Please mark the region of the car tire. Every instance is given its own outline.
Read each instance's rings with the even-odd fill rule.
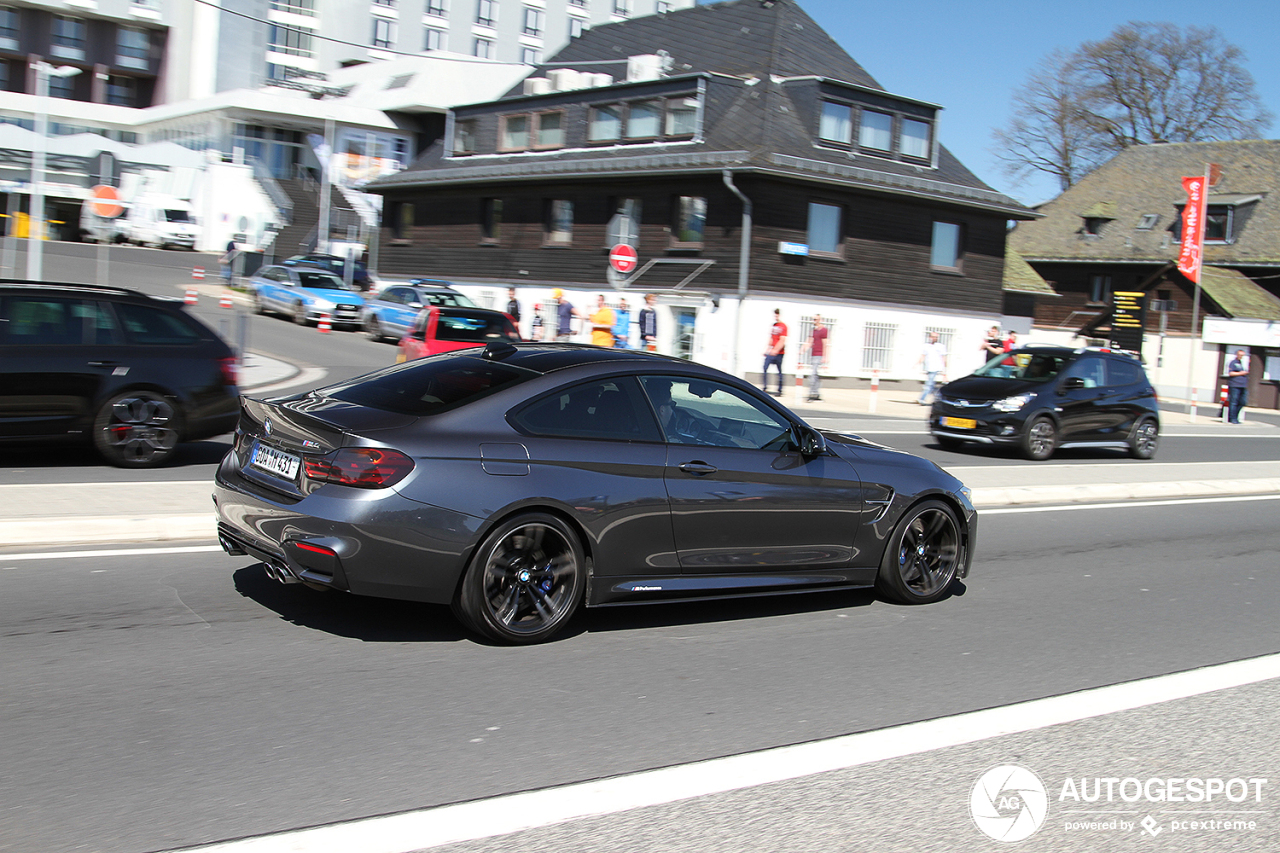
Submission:
[[[959,439],[943,436],[934,436],[935,441],[940,448],[946,450],[958,450],[966,443]]]
[[[949,505],[939,500],[929,500],[911,507],[897,524],[885,550],[875,584],[880,594],[893,601],[905,604],[926,604],[946,597],[962,565],[963,549],[959,526],[955,513]]]
[[[1153,458],[1158,447],[1159,439],[1159,431],[1158,424],[1153,419],[1144,419],[1136,425],[1129,439],[1129,453],[1132,458],[1145,460]]]
[[[172,403],[159,393],[143,390],[132,390],[112,396],[99,410],[94,420],[92,436],[96,449],[112,465],[123,468],[150,468],[162,465],[174,456],[180,435],[179,417]]]
[[[582,602],[585,585],[585,558],[579,537],[566,521],[548,513],[525,513],[506,520],[488,534],[474,554],[459,589],[453,610],[469,628],[493,640],[507,644],[531,644],[548,640],[562,629]]]
[[[375,315],[371,315],[366,318],[364,326],[367,335],[370,340],[377,342],[383,341],[385,337],[379,321]]]
[[[1034,461],[1041,461],[1049,459],[1053,454],[1057,444],[1057,427],[1049,417],[1039,417],[1030,421],[1023,436],[1022,443],[1023,455],[1028,459]]]
[[[257,315],[265,315],[267,312],[266,308],[259,293],[255,291],[252,297],[252,303],[253,313]]]
[[[302,302],[299,302],[294,305],[293,319],[296,324],[302,326],[308,325],[307,312],[305,306]]]

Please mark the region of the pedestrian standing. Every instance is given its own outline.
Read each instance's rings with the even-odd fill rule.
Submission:
[[[763,388],[768,393],[768,375],[770,366],[775,366],[777,370],[777,390],[774,396],[781,396],[782,390],[782,367],[788,330],[786,324],[782,322],[780,309],[775,307],[774,316],[774,322],[770,330],[769,342],[765,352],[763,375]]]
[[[826,366],[826,343],[829,331],[819,314],[815,314],[813,320],[813,327],[808,341],[801,348],[807,352],[810,375],[808,401],[820,401],[820,370]]]
[[[1228,421],[1232,424],[1240,424],[1240,414],[1243,407],[1247,404],[1249,367],[1247,353],[1242,349],[1238,349],[1233,360],[1228,364]]]
[[[518,328],[521,318],[520,304],[516,296],[516,288],[511,286],[508,290],[509,301],[506,308],[506,312],[515,322]]]
[[[654,307],[656,299],[654,293],[649,293],[645,295],[645,307],[639,312],[639,319],[641,346],[647,351],[653,352],[657,350],[657,326],[656,311]]]
[[[984,364],[989,361],[993,356],[1000,355],[1004,352],[1004,342],[1001,335],[999,326],[993,325],[989,330],[980,347]]]
[[[621,298],[619,307],[616,312],[616,320],[613,331],[615,344],[618,348],[630,349],[630,338],[631,318],[628,304],[625,298]]]
[[[1011,331],[1003,343],[1003,351],[1008,353],[1016,349],[1018,345],[1017,334]],[[1012,355],[1001,362],[1003,370],[1005,376],[1012,376],[1015,371],[1016,365],[1016,360]]]
[[[544,326],[541,303],[534,304],[534,313],[531,321],[530,340],[537,341],[543,340]]]
[[[238,252],[238,248],[234,238],[228,241],[225,253],[220,259],[222,275],[225,285],[230,286],[232,282],[233,270],[233,262]]]
[[[572,325],[575,317],[578,313],[572,304],[565,298],[561,289],[555,289],[553,295],[557,308],[556,341],[568,342],[574,334]]]
[[[928,335],[928,340],[923,349],[917,365],[924,371],[926,377],[923,389],[918,401],[920,405],[926,405],[928,400],[934,395],[938,379],[945,377],[947,358],[947,351],[945,345],[941,343],[937,332],[930,331]]]
[[[614,331],[615,319],[614,312],[607,306],[605,296],[601,293],[598,297],[597,310],[589,317],[592,325],[591,340],[592,345],[604,347],[614,347]]]

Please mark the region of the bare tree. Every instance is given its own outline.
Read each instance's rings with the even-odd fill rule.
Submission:
[[[1256,138],[1270,126],[1272,116],[1261,103],[1240,49],[1226,42],[1216,28],[1190,27],[1183,29],[1169,23],[1130,23],[1120,26],[1105,40],[1085,43],[1069,54],[1056,52],[1048,57],[1015,95],[1013,115],[1007,126],[994,132],[1007,173],[1018,180],[1036,171],[1055,175],[1064,190],[1118,151],[1138,144]]]

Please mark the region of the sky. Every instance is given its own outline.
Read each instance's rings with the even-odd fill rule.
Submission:
[[[1008,123],[1012,96],[1043,58],[1056,48],[1071,51],[1085,41],[1105,39],[1117,26],[1132,21],[1165,21],[1180,25],[1215,26],[1229,42],[1242,49],[1263,104],[1280,117],[1280,4],[1277,0],[1233,0],[1224,4],[1206,0],[1106,0],[891,0],[887,3],[864,0],[798,0],[802,8],[889,92],[944,106],[940,121],[941,142],[988,185],[1028,205],[1040,204],[1059,193],[1056,178],[1033,178],[1019,185],[1007,178],[994,154],[993,130]],[[1264,136],[1280,139],[1279,117]]]

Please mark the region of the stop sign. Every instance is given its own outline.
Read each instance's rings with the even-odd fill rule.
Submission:
[[[627,244],[619,243],[610,250],[609,261],[613,269],[624,274],[632,272],[636,268],[638,261],[638,256],[635,248]]]
[[[113,187],[106,185],[99,185],[92,188],[90,203],[92,212],[102,218],[115,218],[121,215],[124,209],[119,200],[118,191]]]

